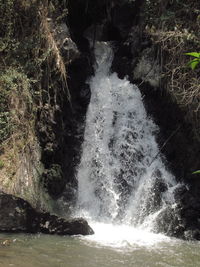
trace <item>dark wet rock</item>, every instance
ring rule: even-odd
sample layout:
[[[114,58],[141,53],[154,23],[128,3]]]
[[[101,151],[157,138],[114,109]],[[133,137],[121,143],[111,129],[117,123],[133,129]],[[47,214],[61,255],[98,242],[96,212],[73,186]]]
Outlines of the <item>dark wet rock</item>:
[[[42,91],[42,103],[41,107],[37,109],[37,115],[36,128],[38,140],[41,148],[41,161],[44,167],[44,171],[40,175],[40,179],[41,183],[45,188],[48,194],[54,199],[59,197],[68,182],[76,186],[74,172],[75,160],[80,149],[80,143],[77,139],[77,131],[82,119],[85,115],[86,110],[90,97],[90,93],[88,87],[84,84],[88,76],[88,71],[91,67],[88,56],[79,50],[78,46],[72,37],[72,32],[67,25],[65,20],[61,18],[59,9],[53,13],[52,17],[47,19],[48,28],[53,38],[56,54],[58,53],[65,64],[67,69],[67,83],[63,82],[58,71],[50,66],[51,73],[44,73],[44,80],[42,83],[43,90]],[[47,78],[51,77],[52,86],[47,85]],[[87,41],[80,46],[87,50]],[[59,61],[54,63],[59,65]],[[79,136],[82,136],[79,131]]]
[[[166,234],[166,235],[180,238],[184,238],[184,231],[185,229],[184,225],[182,225],[181,221],[180,216],[177,209],[173,207],[169,206],[162,211],[160,213],[156,219],[156,231],[159,232]]]
[[[185,185],[181,185],[175,189],[174,194],[175,199],[176,203],[175,205],[166,207],[158,216],[156,219],[156,231],[164,233],[168,235],[188,240],[200,240],[200,215],[199,217],[200,211],[200,203],[198,200]]]
[[[28,223],[27,216],[30,213],[31,209],[30,205],[26,202],[19,198],[6,194],[0,193],[0,230],[3,231],[8,231],[15,232],[26,231],[29,226],[26,224]]]
[[[155,191],[160,192],[158,193],[162,193],[166,191],[167,191],[168,188],[167,187],[166,183],[162,180],[156,179],[155,187]]]
[[[0,192],[0,232],[24,232],[33,233],[40,232],[48,234],[71,235],[79,235],[77,234],[86,235],[92,234],[94,233],[90,226],[88,225],[87,221],[81,218],[70,219],[66,219],[47,213],[38,212],[31,207],[29,203],[20,198],[7,194]]]
[[[90,101],[91,93],[90,88],[88,84],[84,84],[86,85],[82,86],[78,99],[79,102],[81,106],[86,107],[87,107]]]
[[[73,184],[68,184],[70,183],[66,184],[65,188],[63,192],[60,197],[56,200],[58,206],[57,207],[57,214],[65,214],[65,216],[70,216],[72,213],[76,204],[77,194],[77,190]]]
[[[130,73],[131,68],[129,59],[125,56],[121,57],[116,54],[116,56],[114,58],[113,65],[112,63],[112,68],[114,72],[117,72],[119,78],[122,79]]]
[[[137,16],[140,6],[141,5],[137,5],[137,3],[129,1],[118,1],[111,10],[111,17],[113,26],[114,26],[119,30],[121,38],[123,39],[127,37],[130,31],[131,27],[135,24],[137,20]]]
[[[65,184],[63,176],[63,173],[60,165],[58,164],[52,164],[48,169],[43,172],[42,178],[42,182],[44,186],[48,191],[51,195],[56,196],[62,191]]]
[[[61,22],[63,23],[58,23],[49,18],[48,23],[55,40],[57,46],[64,60],[67,64],[71,62],[80,55],[80,53],[76,45],[71,38],[69,30],[66,24],[67,23]]]
[[[186,185],[182,184],[184,185],[182,185],[175,189],[174,193],[174,197],[176,202],[183,200],[184,200],[186,194],[188,194],[188,187],[187,189]]]
[[[141,35],[141,30],[138,26],[134,26],[130,29],[129,34],[126,39],[116,43],[115,47],[115,51],[114,58],[112,64],[112,71],[117,72],[119,78],[123,78],[127,75],[132,82],[135,78],[136,79],[133,75],[133,70],[135,69],[139,62],[143,51],[151,46],[151,42],[148,36],[144,34]],[[152,61],[154,62],[154,58]],[[153,52],[152,57],[154,54]]]
[[[133,73],[134,79],[142,80],[142,82],[146,82],[148,83],[155,88],[159,87],[161,78],[160,76],[160,72],[161,72],[159,63],[155,58],[155,50],[152,46],[151,48],[147,48],[140,52],[140,58],[139,58],[136,66],[134,69]]]
[[[147,208],[148,213],[155,212],[160,209],[160,208],[162,205],[162,192],[163,194],[166,190],[167,192],[167,186],[163,180],[157,176],[159,178],[156,178],[154,182],[154,186],[151,189],[149,193],[151,196],[148,203],[145,205],[147,205],[146,209]],[[160,173],[160,171],[158,169],[156,172],[155,170],[155,175],[161,174]]]
[[[85,235],[89,235],[94,234],[93,230],[89,226],[86,220],[82,219],[82,218],[66,220],[62,218],[58,218],[57,216],[46,213],[47,214],[42,214],[40,221],[39,228],[42,233],[52,234],[65,235],[79,235],[77,234]]]
[[[69,87],[72,88],[71,93],[72,99],[76,105],[80,105],[80,109],[81,107],[83,108],[87,107],[88,104],[90,100],[90,90],[89,86],[84,82],[86,82],[86,78],[91,76],[93,73],[93,64],[92,59],[89,54],[85,53],[86,54],[83,54],[70,65],[69,70],[69,74],[70,78],[69,81]]]
[[[200,230],[198,229],[192,229],[194,230],[190,229],[192,230],[188,230],[184,232],[185,239],[188,240],[200,240]]]

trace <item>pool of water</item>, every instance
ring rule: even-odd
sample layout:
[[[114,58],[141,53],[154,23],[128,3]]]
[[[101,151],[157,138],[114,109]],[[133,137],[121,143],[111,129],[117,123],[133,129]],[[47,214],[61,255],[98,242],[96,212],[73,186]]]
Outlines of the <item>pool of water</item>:
[[[35,235],[21,234],[0,234],[1,241],[5,239],[9,240],[8,244],[0,247],[0,266],[5,267],[9,266],[30,267],[42,266],[55,267],[98,267],[119,267],[124,266],[129,267],[145,267],[166,266],[164,267],[182,266],[193,267],[200,266],[200,242],[188,242],[146,232],[128,229],[124,229],[117,227],[113,230],[109,225],[100,226],[96,224],[96,235],[85,237],[77,236],[73,237],[44,235],[40,234]],[[129,230],[129,235],[127,235],[127,230]],[[101,235],[102,231],[106,231]]]

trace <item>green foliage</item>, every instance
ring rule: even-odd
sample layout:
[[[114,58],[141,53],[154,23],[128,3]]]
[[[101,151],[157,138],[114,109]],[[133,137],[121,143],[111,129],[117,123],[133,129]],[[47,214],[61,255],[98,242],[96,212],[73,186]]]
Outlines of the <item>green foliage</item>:
[[[8,112],[1,112],[0,115],[0,140],[1,142],[5,140],[7,137],[8,139],[8,137],[10,133],[10,123],[9,125],[10,119],[10,113]]]
[[[6,49],[9,45],[14,33],[14,29],[13,25],[14,19],[14,0],[6,0],[4,1],[0,0],[0,52]]]
[[[200,62],[200,53],[196,52],[192,52],[188,53],[185,53],[185,55],[191,56],[195,58],[193,59],[192,60],[188,62],[188,64],[191,68],[193,70],[197,67]]]
[[[3,73],[0,77],[0,142],[2,142],[9,136],[10,130],[9,123],[10,119],[9,104],[9,100],[10,89],[5,79],[5,78],[8,79],[8,76],[4,76],[4,74]]]
[[[17,108],[22,110],[19,111],[23,113],[22,104],[18,104],[19,100],[23,103],[28,107],[31,105],[31,100],[29,92],[30,82],[26,75],[21,71],[17,69],[13,68],[9,68],[3,72],[0,76],[0,143],[7,139],[15,127],[14,118],[18,112]],[[15,107],[15,114],[12,113],[12,108]],[[18,101],[15,100],[17,95]],[[13,98],[13,101],[10,99]]]

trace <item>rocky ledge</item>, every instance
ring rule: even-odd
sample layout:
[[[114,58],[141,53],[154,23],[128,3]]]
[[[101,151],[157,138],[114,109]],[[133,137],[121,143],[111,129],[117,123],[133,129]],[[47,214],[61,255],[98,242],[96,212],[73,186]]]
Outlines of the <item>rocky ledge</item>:
[[[38,212],[31,207],[29,203],[20,198],[7,194],[0,192],[0,232],[20,232],[35,233],[39,232],[48,234],[69,235],[79,235],[77,234],[86,235],[90,235],[94,233],[92,229],[88,224],[87,221],[82,218],[69,219],[65,219],[49,213]]]

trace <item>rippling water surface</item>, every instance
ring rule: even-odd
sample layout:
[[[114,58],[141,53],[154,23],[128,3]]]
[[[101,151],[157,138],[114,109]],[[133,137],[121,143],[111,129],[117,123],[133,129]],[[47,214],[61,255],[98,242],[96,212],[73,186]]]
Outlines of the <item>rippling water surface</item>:
[[[25,235],[21,234],[11,235],[4,234],[0,236],[1,239],[10,239],[10,245],[0,247],[0,266],[5,267],[9,266],[32,267],[38,266],[59,267],[118,267],[122,266],[131,267],[146,267],[163,266],[167,267],[178,266],[191,266],[193,267],[200,266],[200,242],[187,242],[169,238],[161,235],[148,236],[144,234],[139,236],[139,232],[135,233],[135,237],[131,237],[135,231],[130,232],[129,240],[123,240],[123,232],[121,228],[121,239],[113,237],[109,242],[109,227],[104,229],[108,238],[101,238],[100,233],[89,237],[65,237],[42,235]],[[116,229],[120,233],[120,229]]]

